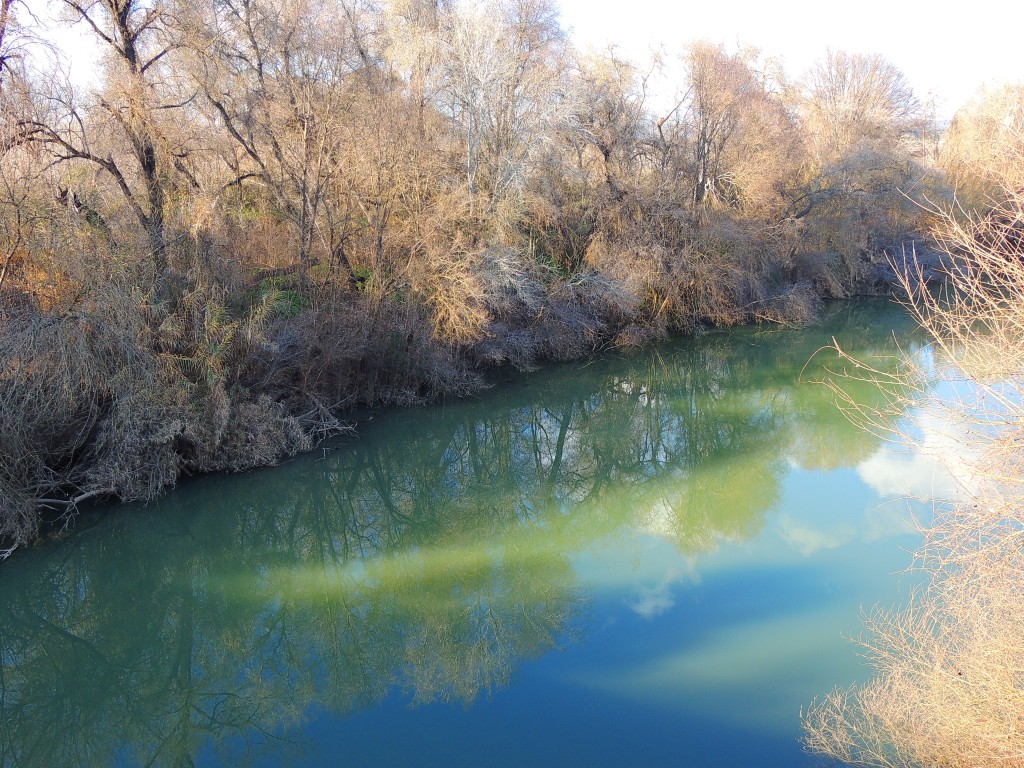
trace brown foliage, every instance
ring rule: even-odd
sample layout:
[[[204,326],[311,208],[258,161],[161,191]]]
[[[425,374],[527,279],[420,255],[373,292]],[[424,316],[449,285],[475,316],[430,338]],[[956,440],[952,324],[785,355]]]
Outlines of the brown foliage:
[[[958,501],[938,500],[917,557],[929,580],[904,606],[888,611],[876,610],[867,617],[865,646],[875,674],[869,683],[833,692],[811,706],[804,719],[808,748],[852,764],[903,767],[997,765],[1024,765],[1024,644],[1024,559],[1020,545],[1024,526],[1024,489],[1020,435],[1024,426],[1022,375],[1024,368],[1024,253],[1018,227],[1007,227],[1006,221],[1016,221],[1024,200],[1013,190],[995,213],[964,222],[949,214],[936,235],[953,259],[947,289],[937,293],[929,289],[919,273],[904,278],[912,311],[933,339],[936,362],[933,370],[914,367],[888,383],[910,388],[910,398],[944,427],[939,436],[942,459],[961,488]],[[945,384],[938,395],[926,389],[927,384]]]
[[[1024,186],[1024,142],[1020,139],[1024,131],[1024,85],[1016,84],[981,90],[975,99],[957,111],[942,146],[940,162],[947,173],[961,203],[967,209],[984,209],[1000,202],[1003,189],[1017,190]]]
[[[613,344],[632,345],[704,324],[807,320],[817,294],[845,295],[862,287],[873,255],[909,236],[917,220],[896,202],[900,186],[918,177],[905,139],[914,102],[894,68],[874,58],[833,56],[824,70],[882,105],[851,114],[836,112],[823,87],[801,113],[783,79],[754,53],[696,43],[686,56],[689,91],[659,115],[647,104],[656,68],[645,71],[612,55],[587,57],[572,51],[549,0],[496,0],[476,9],[454,3],[381,5],[298,1],[203,4],[106,0],[67,8],[110,51],[107,79],[89,96],[54,71],[27,77],[3,64],[0,116],[0,396],[9,407],[0,412],[0,540],[16,546],[30,538],[47,507],[60,514],[93,493],[146,500],[187,473],[271,464],[343,428],[342,414],[355,405],[403,404],[471,391],[481,383],[476,368],[578,357]],[[0,55],[27,39],[21,27],[7,26]]]

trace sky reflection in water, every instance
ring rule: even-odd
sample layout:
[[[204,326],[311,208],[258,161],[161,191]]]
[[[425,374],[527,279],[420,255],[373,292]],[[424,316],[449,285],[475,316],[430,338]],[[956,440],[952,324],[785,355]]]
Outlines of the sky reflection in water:
[[[859,356],[894,354],[893,329],[905,348],[914,344],[901,311],[880,301],[836,307],[823,325],[797,330],[744,329],[670,343],[649,351],[515,376],[474,401],[382,414],[360,426],[361,438],[263,473],[191,481],[158,505],[123,509],[80,526],[66,540],[26,553],[0,569],[0,757],[5,765],[216,764],[377,765],[809,765],[800,750],[798,712],[814,696],[865,674],[844,635],[856,634],[860,608],[897,601],[912,579],[901,575],[915,542],[905,502],[884,500],[935,475],[932,461],[886,446],[845,422],[824,387],[795,383],[807,359],[832,335]],[[823,376],[826,358],[818,356],[803,377]],[[878,394],[854,383],[854,395],[869,405]]]

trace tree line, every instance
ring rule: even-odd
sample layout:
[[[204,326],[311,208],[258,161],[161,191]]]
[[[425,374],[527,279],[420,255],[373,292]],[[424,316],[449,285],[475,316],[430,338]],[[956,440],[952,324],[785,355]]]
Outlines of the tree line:
[[[496,0],[472,5],[443,0],[203,0],[60,0],[64,20],[86,31],[103,55],[97,85],[83,89],[49,61],[37,24],[22,0],[0,0],[0,537],[7,552],[37,535],[41,520],[63,521],[87,498],[149,499],[187,473],[268,465],[346,427],[338,418],[351,406],[405,403],[474,390],[487,366],[576,357],[609,345],[634,345],[698,325],[807,319],[820,298],[883,290],[893,277],[884,257],[927,232],[927,205],[944,203],[957,183],[984,205],[996,181],[973,151],[984,145],[980,108],[961,120],[957,141],[942,140],[901,72],[881,56],[831,52],[798,81],[755,52],[697,41],[680,54],[683,73],[666,98],[662,69],[572,47],[552,0]]]

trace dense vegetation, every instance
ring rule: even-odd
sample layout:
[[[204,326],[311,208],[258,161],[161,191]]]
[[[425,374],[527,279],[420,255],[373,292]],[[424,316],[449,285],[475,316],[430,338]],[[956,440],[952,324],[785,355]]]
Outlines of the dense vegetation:
[[[1024,442],[1024,148],[1024,91],[1018,87],[990,90],[962,112],[950,130],[949,141],[959,148],[951,172],[961,174],[964,199],[975,201],[982,211],[959,211],[940,220],[936,230],[942,249],[958,258],[950,262],[946,289],[935,293],[906,280],[912,313],[932,339],[933,360],[907,359],[903,371],[872,374],[891,391],[891,403],[898,408],[913,404],[929,425],[924,440],[958,484],[956,497],[935,499],[933,517],[924,528],[916,562],[928,579],[902,606],[889,610],[875,609],[866,618],[865,650],[876,674],[868,683],[834,691],[815,703],[804,716],[808,747],[848,764],[905,768],[1024,764],[1024,559],[1020,542],[1024,531]],[[887,409],[860,411],[874,423]]]
[[[878,290],[887,273],[885,257],[924,230],[921,202],[944,199],[938,140],[902,75],[882,57],[832,53],[797,83],[753,52],[696,42],[681,55],[686,73],[664,106],[658,69],[572,49],[550,0],[503,0],[462,6],[441,0],[352,1],[264,0],[61,0],[66,19],[88,30],[104,53],[102,76],[93,91],[74,86],[48,59],[21,0],[0,0],[0,536],[5,553],[37,536],[42,519],[68,515],[85,498],[150,499],[187,473],[271,464],[344,427],[338,417],[355,404],[405,403],[473,390],[485,366],[574,357],[609,344],[630,345],[702,325],[806,318],[818,298]],[[988,180],[966,150],[951,173],[983,198]],[[974,146],[967,130],[956,146]]]

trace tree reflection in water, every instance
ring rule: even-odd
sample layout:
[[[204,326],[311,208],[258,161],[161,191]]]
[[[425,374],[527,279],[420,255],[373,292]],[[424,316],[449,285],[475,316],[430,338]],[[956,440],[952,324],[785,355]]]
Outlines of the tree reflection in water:
[[[114,511],[59,542],[16,557],[0,571],[0,759],[11,765],[189,764],[201,750],[219,750],[236,765],[269,749],[301,749],[282,737],[316,705],[341,714],[372,705],[397,689],[411,702],[470,701],[504,687],[523,661],[570,642],[585,626],[587,592],[576,580],[573,555],[624,529],[667,536],[683,551],[694,553],[755,534],[780,496],[780,481],[791,461],[813,468],[852,465],[876,449],[875,439],[846,423],[824,387],[797,386],[798,373],[818,346],[834,334],[859,358],[893,352],[891,325],[908,322],[876,302],[836,309],[827,327],[777,331],[747,329],[676,342],[629,357],[558,366],[507,382],[478,401],[385,414],[351,443],[268,472],[193,481],[155,506]],[[810,377],[822,372],[823,358],[812,361]],[[868,401],[880,395],[865,387],[857,396]]]

